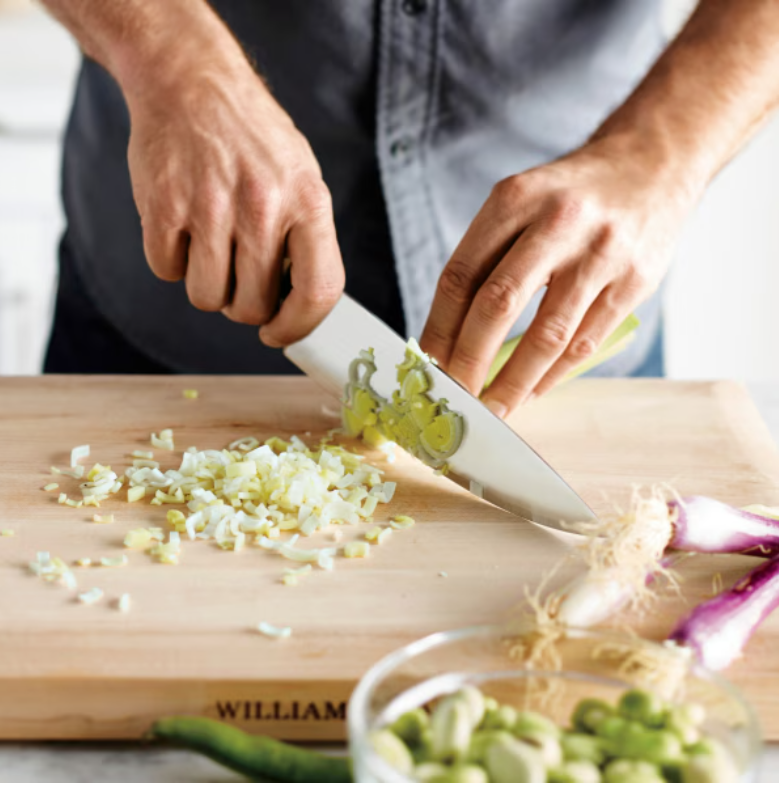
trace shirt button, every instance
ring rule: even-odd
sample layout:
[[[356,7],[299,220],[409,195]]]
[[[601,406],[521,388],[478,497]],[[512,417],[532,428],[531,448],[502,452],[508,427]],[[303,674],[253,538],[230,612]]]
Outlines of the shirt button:
[[[415,16],[425,12],[427,9],[427,0],[403,0],[401,6],[403,12],[410,16]]]
[[[402,137],[393,142],[390,146],[390,154],[394,157],[398,157],[410,151],[413,147],[414,142],[411,137],[405,136],[407,137]]]

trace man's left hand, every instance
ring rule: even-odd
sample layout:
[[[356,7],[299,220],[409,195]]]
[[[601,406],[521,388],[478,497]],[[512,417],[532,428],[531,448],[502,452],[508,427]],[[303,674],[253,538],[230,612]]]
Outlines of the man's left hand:
[[[513,324],[538,290],[548,287],[537,312],[517,350],[485,394],[485,402],[499,416],[549,389],[575,366],[593,354],[613,329],[658,287],[668,267],[676,234],[693,200],[688,190],[668,165],[645,150],[602,138],[559,160],[499,182],[472,223],[441,275],[420,345],[449,373],[474,394],[480,393],[489,368]]]

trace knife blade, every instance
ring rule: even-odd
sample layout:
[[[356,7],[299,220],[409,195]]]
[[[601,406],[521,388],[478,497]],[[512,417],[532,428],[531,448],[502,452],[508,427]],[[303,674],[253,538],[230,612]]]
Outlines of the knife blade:
[[[465,433],[459,449],[448,461],[450,471],[446,476],[476,495],[497,506],[536,523],[561,530],[564,522],[582,522],[596,519],[594,513],[557,472],[502,420],[438,367],[429,364],[427,370],[431,380],[430,395],[436,398],[446,398],[450,409],[461,413],[465,421]],[[285,348],[285,355],[323,388],[341,398],[348,379],[349,366],[362,350],[373,348],[377,370],[370,383],[381,396],[388,397],[396,386],[396,365],[404,360],[406,343],[399,335],[345,293],[331,312],[319,326],[304,339]]]

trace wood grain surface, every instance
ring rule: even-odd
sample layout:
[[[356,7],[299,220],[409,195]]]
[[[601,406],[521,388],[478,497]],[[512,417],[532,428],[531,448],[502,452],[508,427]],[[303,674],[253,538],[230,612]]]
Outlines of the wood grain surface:
[[[329,411],[336,404],[305,379],[294,377],[48,377],[0,379],[0,528],[14,530],[16,536],[0,538],[0,738],[138,738],[159,715],[186,711],[224,717],[253,730],[292,739],[342,739],[345,701],[360,675],[382,655],[429,632],[505,619],[522,599],[524,585],[534,586],[563,553],[563,545],[546,531],[482,502],[407,457],[390,466],[370,455],[399,485],[395,500],[379,509],[376,523],[403,512],[419,522],[412,530],[398,532],[366,560],[339,558],[334,572],[316,571],[294,588],[279,583],[287,562],[257,547],[233,554],[206,542],[185,543],[179,566],[156,564],[144,553],[131,552],[126,568],[75,568],[80,590],[100,587],[106,600],[90,607],[77,603],[72,592],[43,583],[26,566],[41,549],[66,559],[119,555],[128,528],[163,524],[167,508],[114,499],[99,510],[115,514],[115,524],[92,524],[93,508],[70,509],[56,503],[57,493],[40,490],[51,480],[78,498],[78,481],[49,475],[49,465],[67,466],[71,447],[89,442],[92,460],[124,469],[132,449],[149,449],[149,433],[173,428],[177,452],[154,451],[164,468],[176,467],[185,447],[220,448],[240,436],[298,435],[313,442],[336,423]],[[670,482],[681,493],[709,494],[730,503],[779,505],[779,457],[744,389],[734,382],[696,383],[644,380],[580,380],[517,413],[511,424],[564,475],[597,512],[626,499],[633,483]],[[747,657],[727,673],[755,702],[769,738],[779,739],[779,617],[769,621],[751,645]],[[754,562],[744,557],[700,558],[684,566],[686,602],[699,601],[711,588],[712,574],[718,571],[727,585]],[[667,603],[639,627],[648,636],[661,637],[686,608],[680,600]],[[294,627],[292,639],[274,642],[255,632],[259,620]],[[125,591],[132,595],[132,612],[119,614],[113,603]],[[359,537],[368,527],[345,527],[342,544]],[[199,389],[198,400],[183,399],[183,388]]]

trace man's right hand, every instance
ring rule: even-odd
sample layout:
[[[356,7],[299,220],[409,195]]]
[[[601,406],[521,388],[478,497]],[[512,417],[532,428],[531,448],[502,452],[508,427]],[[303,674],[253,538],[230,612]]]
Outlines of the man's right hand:
[[[220,311],[235,321],[261,326],[260,337],[268,346],[281,347],[304,337],[324,318],[336,302],[344,286],[344,273],[335,232],[330,195],[310,146],[266,88],[232,38],[213,46],[194,45],[182,35],[179,46],[153,70],[138,69],[123,87],[131,115],[129,162],[135,199],[141,217],[146,258],[156,276],[171,282],[184,278],[190,302],[203,311]],[[277,312],[279,280],[285,255],[291,260],[292,291]]]

